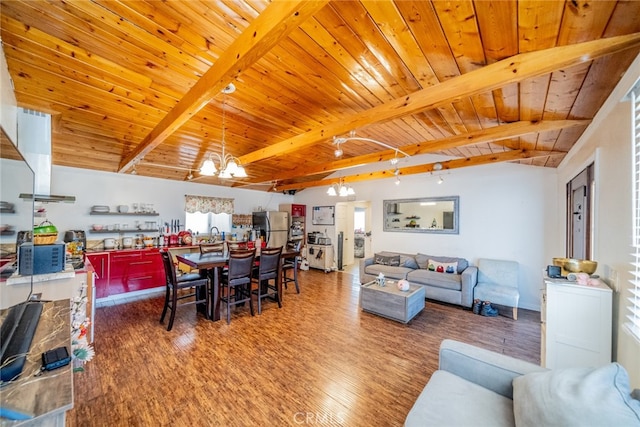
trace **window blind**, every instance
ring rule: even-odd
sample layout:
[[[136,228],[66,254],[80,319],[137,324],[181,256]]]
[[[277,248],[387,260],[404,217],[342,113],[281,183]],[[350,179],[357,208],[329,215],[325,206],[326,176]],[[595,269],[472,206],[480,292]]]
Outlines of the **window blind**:
[[[633,136],[632,140],[633,178],[632,200],[633,206],[633,232],[632,269],[631,273],[632,277],[630,281],[632,286],[629,289],[630,294],[627,298],[628,302],[626,316],[628,320],[625,324],[626,329],[640,341],[640,82],[638,82],[630,92],[630,97],[632,101],[632,128]]]

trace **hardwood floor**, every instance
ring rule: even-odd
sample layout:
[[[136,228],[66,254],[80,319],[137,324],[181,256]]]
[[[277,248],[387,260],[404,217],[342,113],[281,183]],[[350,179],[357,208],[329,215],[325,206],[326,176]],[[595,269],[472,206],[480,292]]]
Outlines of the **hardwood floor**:
[[[300,271],[301,294],[296,294],[293,285],[285,291],[282,309],[273,302],[265,302],[262,315],[250,316],[248,307],[234,308],[231,323],[206,321],[191,305],[178,311],[173,329],[169,333],[159,321],[163,300],[157,297],[119,305],[97,308],[95,321],[96,355],[83,372],[74,374],[74,409],[67,413],[67,426],[275,426],[312,424],[358,426],[402,426],[406,415],[438,364],[438,347],[443,338],[453,338],[539,364],[540,342],[539,313],[520,309],[517,322],[505,317],[490,318],[479,316],[459,307],[427,301],[425,309],[406,326],[359,310],[359,284],[357,275],[344,272],[325,273],[316,270]]]

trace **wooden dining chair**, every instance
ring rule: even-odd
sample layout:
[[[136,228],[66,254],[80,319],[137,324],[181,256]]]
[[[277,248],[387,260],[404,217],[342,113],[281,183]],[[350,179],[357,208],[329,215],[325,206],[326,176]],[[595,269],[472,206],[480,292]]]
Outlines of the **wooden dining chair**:
[[[276,248],[265,248],[261,250],[259,264],[253,273],[253,279],[257,284],[257,288],[252,292],[257,295],[258,314],[261,314],[262,304],[262,299],[269,297],[275,299],[278,303],[279,308],[281,308],[281,296],[279,295],[278,286],[280,278],[279,275],[280,260],[283,248],[279,247]]]
[[[254,312],[251,289],[252,279],[252,274],[255,256],[255,251],[251,250],[243,251],[231,251],[229,254],[228,269],[222,273],[222,285],[225,292],[219,299],[226,303],[227,311],[227,323],[230,324],[230,317],[231,307],[249,302],[251,315],[254,316]]]
[[[199,245],[200,253],[203,254],[215,254],[224,255],[225,243],[226,242],[222,241],[221,242],[213,243],[202,243]]]
[[[240,251],[250,249],[247,242],[241,241],[229,241],[228,240],[227,245],[229,251],[233,251],[240,250]]]
[[[167,331],[171,331],[173,325],[177,308],[182,305],[205,304],[205,314],[209,306],[209,279],[197,273],[190,273],[179,276],[176,275],[176,269],[173,263],[171,256],[168,251],[161,252],[165,271],[166,281],[166,288],[164,305],[160,320],[160,324],[164,322],[165,316],[168,310],[171,310]]]

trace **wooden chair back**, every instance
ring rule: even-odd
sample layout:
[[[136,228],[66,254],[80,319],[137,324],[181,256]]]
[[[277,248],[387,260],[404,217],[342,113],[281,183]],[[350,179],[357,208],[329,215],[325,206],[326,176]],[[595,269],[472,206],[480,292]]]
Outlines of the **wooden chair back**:
[[[220,242],[216,243],[204,243],[199,245],[201,255],[202,254],[210,254],[210,253],[222,255],[224,254],[225,242]]]
[[[280,260],[283,248],[284,247],[278,247],[276,248],[265,248],[261,250],[259,266],[258,271],[258,280],[262,281],[263,280],[274,279],[278,279],[278,271],[280,264]]]

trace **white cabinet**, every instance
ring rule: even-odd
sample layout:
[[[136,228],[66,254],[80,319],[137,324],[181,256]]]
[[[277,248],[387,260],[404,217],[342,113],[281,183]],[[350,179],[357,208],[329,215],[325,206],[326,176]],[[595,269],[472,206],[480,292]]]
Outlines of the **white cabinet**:
[[[586,286],[560,279],[545,279],[542,298],[541,319],[541,365],[549,369],[568,367],[597,367],[611,362],[612,337],[612,290],[600,280],[597,286]]]
[[[320,269],[328,272],[332,270],[334,256],[333,251],[333,245],[325,245],[307,244],[307,258],[310,268]]]

